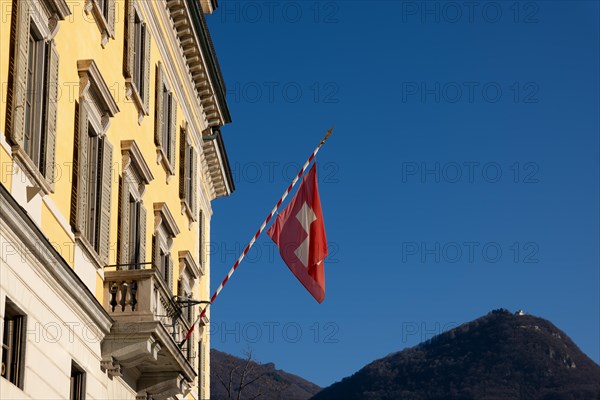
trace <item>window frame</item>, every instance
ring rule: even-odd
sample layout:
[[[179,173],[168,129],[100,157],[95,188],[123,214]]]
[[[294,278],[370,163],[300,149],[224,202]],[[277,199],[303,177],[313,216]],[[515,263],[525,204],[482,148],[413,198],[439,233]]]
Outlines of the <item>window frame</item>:
[[[126,11],[125,29],[124,66],[124,74],[126,78],[126,97],[134,103],[138,111],[138,122],[140,125],[145,115],[149,115],[149,110],[150,106],[149,97],[151,85],[150,81],[151,39],[151,35],[148,23],[144,19],[137,0],[127,0]]]
[[[134,140],[125,140],[121,142],[122,164],[122,173],[120,177],[118,223],[118,250],[117,259],[121,269],[143,269],[142,263],[146,262],[146,254],[147,212],[143,200],[146,187],[154,178],[142,155],[141,151]]]
[[[176,130],[177,124],[177,101],[163,69],[163,64],[159,61],[156,66],[155,93],[155,143],[157,151],[157,163],[161,164],[167,174],[167,184],[173,175],[175,175],[177,134]]]
[[[180,231],[166,203],[154,203],[154,219],[155,223],[152,247],[153,261],[153,267],[159,271],[171,293],[173,292],[174,258],[172,251],[174,240]]]
[[[4,369],[0,376],[2,378],[23,390],[24,385],[25,359],[25,354],[27,346],[26,342],[27,324],[27,316],[13,301],[6,297],[4,301],[5,305],[4,316],[2,320],[3,326],[2,337],[0,342],[2,349],[2,357],[0,361],[0,369]],[[14,322],[17,321],[21,324],[17,329],[21,331],[9,338],[7,333],[9,329],[10,321]],[[18,358],[15,362],[12,357],[8,358],[16,350],[12,347],[18,347],[16,357]],[[5,343],[7,339],[12,341],[12,343]]]
[[[180,176],[179,189],[180,199],[182,207],[182,213],[185,212],[189,219],[191,229],[192,223],[198,220],[198,204],[197,200],[198,184],[198,179],[193,179],[193,177],[198,177],[198,163],[199,157],[198,152],[191,143],[188,133],[187,123],[181,130],[180,151],[180,165],[179,172]]]
[[[84,7],[86,14],[92,14],[101,33],[101,45],[104,49],[110,39],[115,39],[115,23],[116,5],[115,0],[86,0]]]
[[[40,1],[22,0],[17,2],[18,6],[12,8],[11,27],[11,56],[14,61],[9,68],[8,104],[7,111],[8,132],[7,137],[12,147],[13,157],[23,169],[29,178],[47,194],[54,192],[55,171],[56,125],[57,113],[56,104],[58,100],[58,69],[59,57],[53,37],[58,30],[57,17],[63,19],[69,13],[68,6],[61,0],[50,0]],[[48,9],[58,10],[54,17],[50,17]],[[32,60],[35,67],[31,76],[30,72]]]
[[[72,360],[71,364],[70,391],[69,400],[86,400],[86,387],[87,375],[86,371],[73,361]],[[73,387],[77,385],[77,388]]]
[[[99,71],[94,60],[77,60],[79,78],[80,96],[75,105],[76,109],[74,150],[75,160],[73,171],[73,179],[71,213],[70,217],[76,240],[86,251],[98,269],[108,264],[110,257],[110,235],[113,176],[113,147],[107,137],[111,119],[119,110],[115,101]],[[92,212],[95,212],[96,224],[90,221]],[[95,188],[92,184],[92,176],[97,176]],[[94,209],[89,205],[93,202],[98,206]],[[90,148],[96,150],[91,153]],[[92,145],[97,142],[97,147]]]
[[[46,133],[47,121],[45,122],[43,116],[45,107],[47,106],[47,97],[45,96],[47,80],[49,53],[43,35],[32,17],[30,24],[28,51],[27,88],[25,96],[25,126],[23,147],[25,152],[29,157],[35,167],[43,174],[44,170],[42,163],[42,144]]]

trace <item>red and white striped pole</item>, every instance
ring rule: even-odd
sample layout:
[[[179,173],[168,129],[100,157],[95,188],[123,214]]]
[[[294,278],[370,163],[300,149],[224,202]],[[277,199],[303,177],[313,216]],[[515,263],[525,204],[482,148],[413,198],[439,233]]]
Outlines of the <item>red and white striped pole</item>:
[[[180,349],[184,345],[191,335],[196,325],[205,315],[209,306],[213,303],[240,264],[264,229],[295,185],[305,172],[311,162],[329,137],[333,132],[333,127],[327,131],[324,137],[305,163],[281,197],[270,213],[254,235],[219,286],[212,296],[209,303],[202,311],[198,318],[194,322],[183,340],[179,344]]]

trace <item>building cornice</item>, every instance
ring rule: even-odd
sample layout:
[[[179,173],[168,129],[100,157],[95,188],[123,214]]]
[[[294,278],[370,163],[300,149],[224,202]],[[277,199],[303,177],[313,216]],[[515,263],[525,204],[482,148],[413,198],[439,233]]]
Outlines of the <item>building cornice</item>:
[[[216,129],[213,137],[209,140],[203,140],[203,151],[208,165],[208,169],[214,189],[214,197],[217,198],[230,195],[235,190],[235,186],[222,136],[220,129]]]
[[[75,272],[58,252],[25,211],[14,199],[3,184],[0,184],[0,222],[8,227],[11,233],[17,237],[27,249],[28,253],[37,260],[56,282],[58,287],[65,291],[69,299],[79,299],[76,303],[104,334],[108,333],[114,322],[93,294]]]
[[[227,106],[225,86],[216,55],[201,6],[197,0],[169,0],[167,4],[189,70],[209,126],[221,126],[231,122],[231,117]]]

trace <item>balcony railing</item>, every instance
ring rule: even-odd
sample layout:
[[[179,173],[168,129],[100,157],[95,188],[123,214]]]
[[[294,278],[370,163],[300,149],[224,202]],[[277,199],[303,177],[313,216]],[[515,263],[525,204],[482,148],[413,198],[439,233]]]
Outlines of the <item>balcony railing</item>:
[[[155,269],[131,269],[105,272],[104,289],[104,306],[115,322],[110,333],[102,343],[102,365],[110,375],[136,377],[135,384],[139,399],[150,398],[156,400],[165,399],[178,394],[187,394],[196,374],[185,353],[178,347],[177,343],[189,329],[189,323],[182,317],[183,313],[160,273]]]

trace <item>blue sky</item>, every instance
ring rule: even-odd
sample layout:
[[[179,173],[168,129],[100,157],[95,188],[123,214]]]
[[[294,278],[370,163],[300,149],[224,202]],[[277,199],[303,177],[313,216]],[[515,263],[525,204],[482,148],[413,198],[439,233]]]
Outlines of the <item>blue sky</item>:
[[[318,157],[320,191],[331,254],[326,263],[327,292],[324,304],[318,305],[287,269],[266,234],[262,236],[212,307],[212,343],[215,348],[239,355],[249,344],[258,359],[326,386],[348,375],[374,359],[399,350],[500,307],[528,312],[550,320],[566,332],[594,361],[600,362],[599,187],[599,5],[596,1],[478,2],[471,7],[462,2],[361,1],[305,1],[220,1],[220,9],[208,19],[227,87],[233,122],[223,130],[237,188],[233,196],[214,202],[211,251],[212,289],[216,287],[328,127],[335,125],[335,132]]]

